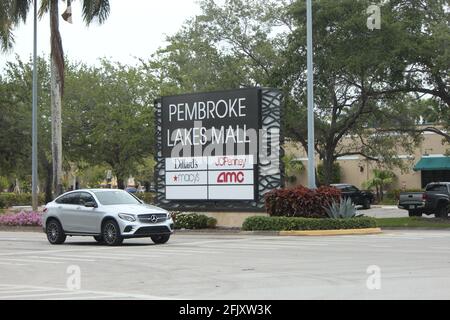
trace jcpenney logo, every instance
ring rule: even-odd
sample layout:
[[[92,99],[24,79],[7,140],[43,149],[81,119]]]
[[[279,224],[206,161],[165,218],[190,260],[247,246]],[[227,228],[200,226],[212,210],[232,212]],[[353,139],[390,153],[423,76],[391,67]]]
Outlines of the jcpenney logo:
[[[217,183],[240,183],[238,184],[244,183],[244,172],[240,171],[236,172],[221,172],[217,177]]]
[[[222,157],[218,157],[215,163],[213,164],[217,167],[238,167],[245,168],[246,163],[247,159],[245,157],[241,158],[237,158],[233,157],[224,156]]]

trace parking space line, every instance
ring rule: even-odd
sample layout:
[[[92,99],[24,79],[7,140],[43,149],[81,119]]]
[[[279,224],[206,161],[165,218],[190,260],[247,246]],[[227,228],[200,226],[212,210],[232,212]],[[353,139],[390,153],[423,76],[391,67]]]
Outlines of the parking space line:
[[[93,256],[95,255],[73,255],[65,254],[63,255],[57,255],[57,257],[66,258],[66,260],[71,260],[71,258],[76,258],[85,259],[87,260],[91,258],[95,258],[99,260],[101,259],[116,260],[128,260],[127,258],[123,257],[108,256],[100,254]]]
[[[41,289],[27,289],[21,288],[23,289],[12,289],[4,290],[0,291],[0,299],[2,298],[2,294],[10,294],[23,293],[40,292],[46,292],[49,290]]]
[[[13,258],[15,259],[10,258],[6,258],[5,261],[16,261],[20,262],[37,263],[54,264],[61,264],[64,262],[53,261],[34,260],[32,259],[19,259]]]
[[[25,266],[29,264],[17,263],[12,263],[4,262],[0,262],[0,265],[4,265],[19,266]]]
[[[89,259],[77,258],[69,256],[65,257],[61,257],[43,256],[30,256],[30,258],[46,259],[55,260],[73,261],[81,261],[90,262],[94,262],[97,260]]]
[[[121,299],[123,298],[109,295],[99,295],[95,296],[95,295],[93,296],[86,296],[78,297],[80,296],[74,297],[70,297],[64,298],[66,297],[58,298],[47,298],[42,300],[83,300],[98,299],[102,299],[106,298],[113,299]]]
[[[0,299],[12,299],[31,298],[37,298],[47,296],[67,295],[78,295],[83,293],[84,292],[74,291],[65,291],[61,292],[54,293],[34,294],[16,295],[4,296],[0,296]]]
[[[28,286],[5,284],[0,284],[0,286],[6,288],[8,287],[13,289],[16,288],[27,288],[30,290],[55,291],[59,291],[59,293],[50,293],[46,294],[36,295],[36,299],[40,298],[37,296],[46,296],[62,294],[65,295],[79,294],[80,295],[84,294],[87,295],[91,295],[106,296],[110,298],[118,299],[126,297],[132,299],[159,299],[157,300],[174,299],[172,298],[142,294],[138,294],[119,292],[93,291],[91,290],[78,290],[74,291],[63,288],[48,287],[34,286]],[[5,297],[0,296],[0,299],[8,299],[11,297]],[[83,299],[81,295],[74,298]],[[32,295],[20,295],[24,297]],[[60,298],[66,298],[65,296]],[[19,299],[18,297],[15,298]]]

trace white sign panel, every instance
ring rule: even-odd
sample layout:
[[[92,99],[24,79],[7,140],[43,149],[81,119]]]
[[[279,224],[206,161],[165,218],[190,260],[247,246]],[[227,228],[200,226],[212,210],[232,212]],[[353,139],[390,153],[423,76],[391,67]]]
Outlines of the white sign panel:
[[[166,199],[183,200],[207,200],[208,186],[204,185],[205,186],[166,186]]]
[[[243,186],[239,185],[230,185],[228,186],[209,186],[209,199],[214,200],[244,200],[253,199],[254,195],[254,185],[247,185]]]
[[[225,171],[208,171],[208,181],[209,185],[254,185],[254,179],[253,170],[227,170]]]
[[[166,185],[206,185],[208,180],[207,179],[207,171],[175,171],[171,172],[166,172]]]
[[[254,160],[252,155],[226,155],[228,156],[165,158],[166,172],[165,178],[166,188],[166,200],[172,200],[254,200]]]
[[[208,157],[208,170],[234,170],[253,169],[254,162],[253,161],[253,155],[226,155],[222,156],[216,156]]]
[[[179,158],[165,158],[165,165],[166,171],[190,171],[203,170],[207,170],[207,157],[183,157]]]

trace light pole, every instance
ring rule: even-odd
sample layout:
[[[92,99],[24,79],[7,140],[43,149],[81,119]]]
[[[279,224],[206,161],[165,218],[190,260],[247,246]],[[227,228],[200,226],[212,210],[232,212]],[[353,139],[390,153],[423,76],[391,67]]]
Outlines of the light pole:
[[[314,111],[313,88],[313,57],[312,34],[312,7],[311,0],[306,0],[307,4],[307,99],[308,115],[307,119],[308,125],[308,184],[309,188],[314,189],[316,188],[315,173],[315,161],[314,138]]]
[[[37,192],[38,180],[37,157],[37,60],[37,1],[39,0],[34,0],[33,40],[33,67],[32,90],[32,207],[35,212],[38,206],[38,197]]]

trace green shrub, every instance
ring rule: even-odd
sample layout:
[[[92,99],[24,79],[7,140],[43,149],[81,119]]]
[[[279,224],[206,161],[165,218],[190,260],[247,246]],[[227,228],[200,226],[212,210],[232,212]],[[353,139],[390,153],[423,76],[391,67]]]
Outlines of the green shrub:
[[[331,181],[328,183],[340,183],[341,181],[341,168],[339,163],[338,162],[334,162],[332,166],[332,174]],[[317,174],[319,186],[325,184],[325,171],[323,163],[319,163],[317,167]]]
[[[140,192],[135,194],[137,197],[143,201],[148,204],[152,204],[153,203],[155,198],[155,194],[151,192]]]
[[[208,217],[205,215],[194,213],[185,214],[181,213],[178,213],[173,215],[174,219],[175,229],[204,229],[208,227]]]
[[[30,193],[22,193],[18,194],[14,193],[0,193],[0,207],[6,208],[14,206],[31,206],[32,202],[32,194]],[[45,204],[45,194],[41,192],[38,196],[38,204],[41,205]]]
[[[356,208],[352,201],[350,197],[346,197],[348,198],[341,198],[340,202],[339,203],[335,201],[332,202],[331,206],[325,208],[327,212],[329,218],[337,219],[341,218],[345,219],[352,218],[356,216]]]
[[[207,227],[212,229],[215,228],[216,228],[217,223],[217,219],[213,217],[208,217],[207,222]]]
[[[347,219],[333,219],[325,218],[321,219],[313,218],[287,217],[276,217],[254,216],[246,219],[243,224],[242,229],[250,231],[278,231],[301,230],[327,230],[350,229],[373,228],[377,226],[375,218],[369,217],[358,217]]]
[[[267,213],[271,216],[290,216],[312,218],[327,218],[327,213],[325,208],[330,206],[333,201],[340,201],[341,197],[341,193],[339,189],[331,187],[323,186],[316,189],[310,189],[303,186],[297,186],[299,187],[284,189],[275,189],[269,192],[265,196],[265,205]]]

